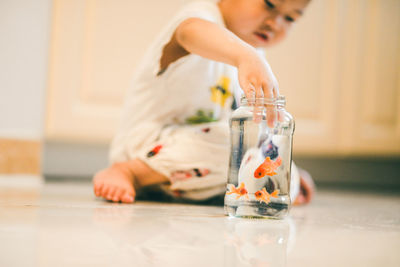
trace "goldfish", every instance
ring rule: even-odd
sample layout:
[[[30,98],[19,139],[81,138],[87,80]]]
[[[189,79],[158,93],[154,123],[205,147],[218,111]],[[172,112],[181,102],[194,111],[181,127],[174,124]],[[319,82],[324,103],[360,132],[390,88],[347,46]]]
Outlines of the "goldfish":
[[[258,179],[262,178],[267,175],[270,176],[272,176],[278,174],[274,171],[282,164],[282,160],[280,156],[278,156],[278,158],[274,161],[271,160],[270,157],[267,157],[261,165],[256,169],[254,173],[254,177]]]
[[[270,200],[271,197],[276,198],[278,197],[279,191],[278,189],[275,190],[270,194],[267,192],[265,186],[262,190],[258,190],[254,195],[255,195],[256,199],[267,204],[271,201]]]
[[[236,188],[233,184],[230,184],[229,187],[229,192],[228,190],[227,194],[237,194],[236,200],[243,196],[248,200],[249,199],[248,194],[248,192],[245,187],[245,184],[242,182],[239,187]]]

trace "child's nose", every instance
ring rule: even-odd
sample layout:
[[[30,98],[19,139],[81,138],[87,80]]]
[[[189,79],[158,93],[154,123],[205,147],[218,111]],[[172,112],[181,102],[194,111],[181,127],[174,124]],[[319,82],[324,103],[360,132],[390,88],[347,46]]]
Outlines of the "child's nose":
[[[267,17],[264,21],[264,26],[265,24],[266,28],[269,28],[275,31],[279,29],[279,27],[281,27],[283,21],[283,17],[278,14],[271,14],[271,15]]]

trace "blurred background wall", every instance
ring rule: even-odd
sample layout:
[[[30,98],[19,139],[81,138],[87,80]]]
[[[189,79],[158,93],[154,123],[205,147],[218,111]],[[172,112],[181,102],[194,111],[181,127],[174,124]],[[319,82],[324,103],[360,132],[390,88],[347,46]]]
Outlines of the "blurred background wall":
[[[51,16],[51,0],[43,0],[28,1],[23,0],[1,0],[0,5],[0,173],[27,173],[36,174],[40,173],[40,160],[41,142],[44,135],[45,105],[48,71],[48,63]]]
[[[107,165],[108,144],[117,125],[124,94],[130,85],[132,74],[147,46],[160,29],[186,0],[152,1],[120,0],[116,1],[98,0],[42,0],[38,1],[20,0],[3,0],[0,4],[0,27],[3,40],[0,44],[1,65],[0,96],[0,138],[32,140],[43,147],[41,174],[55,178],[88,178],[97,170]],[[313,0],[302,19],[296,24],[286,40],[275,48],[267,50],[267,57],[280,83],[281,91],[288,98],[287,108],[296,118],[294,157],[300,165],[309,170],[319,183],[400,187],[400,0]]]

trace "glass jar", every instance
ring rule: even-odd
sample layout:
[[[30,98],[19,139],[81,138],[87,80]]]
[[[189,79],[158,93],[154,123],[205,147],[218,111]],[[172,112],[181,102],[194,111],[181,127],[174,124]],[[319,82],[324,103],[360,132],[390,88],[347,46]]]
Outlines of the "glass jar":
[[[292,117],[285,109],[285,96],[280,96],[276,98],[263,98],[250,101],[242,97],[240,107],[234,111],[230,119],[231,139],[231,149],[227,188],[224,201],[225,211],[229,216],[253,218],[273,218],[280,219],[287,215],[291,205],[290,195],[292,140],[294,129],[294,121]],[[268,123],[267,118],[274,118],[274,123]]]

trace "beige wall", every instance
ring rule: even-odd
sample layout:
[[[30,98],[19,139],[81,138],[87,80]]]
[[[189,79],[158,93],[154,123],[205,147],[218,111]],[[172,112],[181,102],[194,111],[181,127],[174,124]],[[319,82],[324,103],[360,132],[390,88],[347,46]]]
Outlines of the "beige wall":
[[[285,42],[267,51],[267,56],[281,86],[281,92],[287,96],[289,110],[296,119],[294,153],[306,155],[400,155],[400,87],[399,78],[400,60],[400,1],[394,0],[329,0],[313,0],[304,16],[294,28]],[[54,141],[108,143],[117,125],[124,93],[129,86],[133,71],[149,43],[163,25],[184,1],[179,0],[163,1],[108,1],[54,0],[53,27],[46,138]]]
[[[51,0],[1,0],[0,5],[0,174],[8,173],[40,174],[40,167],[41,141],[44,134],[45,102],[48,70],[47,68],[51,17]]]
[[[0,137],[11,138],[34,139],[40,140],[43,135],[44,109],[46,90],[48,53],[50,36],[51,8],[51,0],[37,0],[33,1],[25,0],[2,0],[0,3]]]

